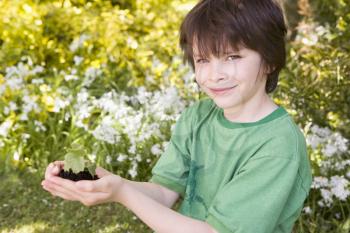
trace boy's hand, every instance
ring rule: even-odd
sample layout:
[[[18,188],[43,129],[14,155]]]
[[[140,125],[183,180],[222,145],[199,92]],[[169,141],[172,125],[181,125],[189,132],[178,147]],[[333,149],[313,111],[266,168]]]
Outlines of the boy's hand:
[[[108,202],[119,202],[119,194],[121,189],[124,182],[124,179],[119,176],[112,173],[100,167],[96,168],[96,173],[99,179],[94,181],[89,181],[85,180],[74,182],[57,176],[64,165],[62,161],[56,161],[53,165],[49,165],[45,173],[45,179],[41,183],[44,189],[51,193],[52,195],[60,197],[67,200],[75,201],[79,201],[85,205],[90,206]]]
[[[64,168],[64,161],[56,161],[54,162],[49,164],[47,168],[46,167],[45,175],[45,179],[49,179],[47,178],[54,176],[58,176],[59,172]]]

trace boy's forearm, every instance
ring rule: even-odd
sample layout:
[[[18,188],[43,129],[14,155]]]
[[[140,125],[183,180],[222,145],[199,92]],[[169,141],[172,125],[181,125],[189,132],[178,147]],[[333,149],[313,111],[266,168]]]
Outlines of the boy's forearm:
[[[173,203],[169,203],[169,202],[164,195],[159,186],[159,185],[147,182],[139,182],[127,180],[123,180],[137,190],[151,198],[156,201],[170,208],[170,206],[171,208]]]
[[[118,202],[120,203],[137,215],[140,219],[157,233],[193,233],[197,232],[206,233],[216,233],[212,227],[205,222],[194,219],[180,214],[156,201],[147,195],[143,193],[134,187],[129,182],[125,182],[122,187],[120,191],[119,198]]]

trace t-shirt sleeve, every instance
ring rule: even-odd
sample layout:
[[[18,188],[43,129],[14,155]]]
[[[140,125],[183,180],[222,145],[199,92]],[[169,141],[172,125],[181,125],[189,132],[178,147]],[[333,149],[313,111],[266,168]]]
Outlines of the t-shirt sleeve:
[[[191,109],[186,109],[181,115],[176,123],[169,142],[164,152],[161,156],[152,170],[152,176],[150,182],[159,184],[174,191],[179,193],[182,196],[184,196],[186,185],[187,180],[189,172],[190,162],[190,148],[192,141],[192,118]]]
[[[273,232],[273,231],[286,204],[289,196],[292,191],[292,188],[297,179],[298,173],[298,161],[282,157],[265,156],[251,160],[221,189],[218,192],[210,207],[206,221],[220,233],[254,233]]]

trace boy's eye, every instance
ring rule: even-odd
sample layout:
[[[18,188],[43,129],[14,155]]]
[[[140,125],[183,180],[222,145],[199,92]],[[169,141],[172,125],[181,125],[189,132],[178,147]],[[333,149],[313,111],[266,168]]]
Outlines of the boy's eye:
[[[233,60],[241,58],[241,56],[237,55],[231,55],[227,57],[227,60]]]
[[[196,63],[204,63],[208,61],[208,59],[202,58],[198,58],[197,60],[196,58]]]

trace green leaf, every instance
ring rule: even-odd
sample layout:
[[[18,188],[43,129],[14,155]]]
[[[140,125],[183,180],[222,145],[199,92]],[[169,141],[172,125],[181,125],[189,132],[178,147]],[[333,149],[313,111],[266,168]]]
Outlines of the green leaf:
[[[87,161],[85,167],[88,169],[89,173],[93,176],[97,175],[96,174],[95,169],[96,171],[96,164],[92,163],[88,161],[88,163]]]
[[[79,172],[84,170],[85,165],[85,161],[83,157],[79,155],[74,153],[68,152],[65,156],[65,170],[68,171],[69,171],[70,168],[74,173],[79,173]]]

